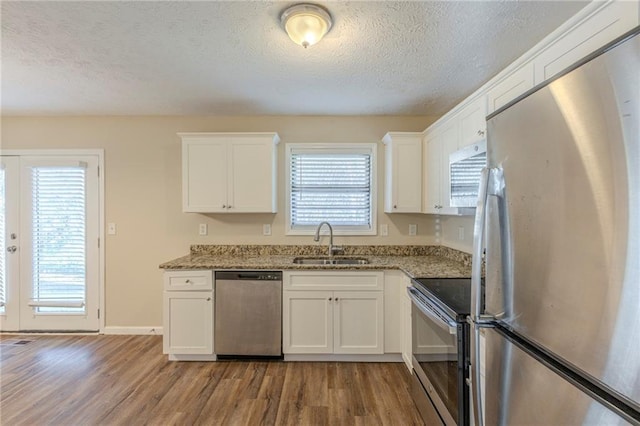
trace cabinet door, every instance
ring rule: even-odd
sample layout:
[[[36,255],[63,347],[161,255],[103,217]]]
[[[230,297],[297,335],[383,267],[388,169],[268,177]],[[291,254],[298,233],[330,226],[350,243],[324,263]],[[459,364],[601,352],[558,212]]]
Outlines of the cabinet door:
[[[534,87],[534,67],[533,63],[529,62],[514,72],[488,91],[487,95],[488,99],[488,113],[492,113],[524,93]]]
[[[164,291],[163,339],[163,354],[213,354],[213,300],[211,291]]]
[[[458,148],[462,148],[482,140],[486,138],[486,97],[483,95],[471,103],[461,111],[458,117],[459,123],[459,137]]]
[[[420,134],[408,136],[390,134],[391,141],[387,142],[384,153],[387,157],[385,209],[386,213],[420,213],[422,206],[422,143]]]
[[[311,353],[318,354],[333,353],[333,319],[332,312],[333,294],[329,291],[283,291],[283,354],[298,354]]]
[[[578,25],[567,32],[540,53],[534,60],[536,84],[542,83],[606,44],[638,25],[640,2],[636,1],[612,1],[610,2],[603,2],[603,6],[597,12],[592,14]]]
[[[425,166],[426,164],[425,177],[426,181],[424,186],[425,188],[423,213],[439,214],[441,178],[441,162],[442,138],[436,135],[426,137],[424,144],[426,153]]]
[[[384,337],[383,292],[349,292],[335,291],[334,296],[334,354],[382,354],[384,350]]]
[[[392,270],[384,272],[384,353],[400,353],[402,352],[403,302],[403,277],[407,277],[402,271],[396,270]]]
[[[228,212],[253,212],[276,213],[275,197],[276,189],[274,178],[276,174],[275,165],[275,146],[272,138],[246,137],[248,138],[234,138],[230,144],[230,154]]]
[[[402,309],[402,357],[409,371],[412,371],[412,321],[411,314],[412,302],[406,291],[406,287],[410,284],[408,276],[403,286]]]
[[[457,208],[450,207],[450,175],[449,158],[451,154],[458,150],[458,127],[456,122],[452,122],[445,127],[440,135],[442,139],[441,157],[440,184],[440,204],[439,214],[457,214]]]
[[[183,141],[182,150],[183,198],[183,212],[226,212],[227,198],[227,145],[225,141],[199,138],[197,139]]]

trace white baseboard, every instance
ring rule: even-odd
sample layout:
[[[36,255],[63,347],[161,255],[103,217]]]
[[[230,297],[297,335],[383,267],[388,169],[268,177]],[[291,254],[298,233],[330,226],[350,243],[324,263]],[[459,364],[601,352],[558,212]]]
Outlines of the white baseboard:
[[[403,362],[402,354],[391,353],[387,354],[338,354],[284,354],[284,361],[303,361],[326,362],[336,361],[345,362]]]
[[[131,327],[126,327],[106,326],[101,334],[110,335],[163,335],[163,329],[161,326]]]
[[[208,355],[202,354],[180,355],[176,354],[168,354],[168,361],[216,361],[218,357],[214,354],[210,354]]]

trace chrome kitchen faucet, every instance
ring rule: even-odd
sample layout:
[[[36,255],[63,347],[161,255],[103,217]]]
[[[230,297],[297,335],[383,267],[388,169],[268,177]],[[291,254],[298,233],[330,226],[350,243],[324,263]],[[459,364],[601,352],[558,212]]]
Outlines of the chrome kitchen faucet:
[[[328,250],[328,256],[334,256],[335,253],[344,251],[342,247],[333,245],[333,231],[332,227],[329,222],[323,220],[318,226],[315,233],[314,240],[315,242],[319,242],[320,238],[320,230],[325,223],[329,227],[330,236]]]

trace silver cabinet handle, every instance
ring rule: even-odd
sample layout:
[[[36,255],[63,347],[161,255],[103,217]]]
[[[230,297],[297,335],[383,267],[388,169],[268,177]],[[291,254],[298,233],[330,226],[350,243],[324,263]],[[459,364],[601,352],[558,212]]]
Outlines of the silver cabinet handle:
[[[477,133],[479,136],[483,136],[485,133],[486,132],[482,130],[478,130]]]
[[[190,279],[186,279],[185,282],[186,284],[190,284],[191,282],[191,280]]]
[[[337,298],[336,296],[335,301],[338,302],[339,300],[338,296]]]
[[[213,298],[209,297],[205,300],[207,301],[211,301],[212,299]]]
[[[6,248],[9,253],[15,253],[17,251],[17,247],[15,246],[10,246]]]
[[[332,301],[332,297],[328,297],[330,298],[327,300]]]
[[[228,208],[227,207],[227,206],[223,204],[222,207],[224,209]]]
[[[13,240],[17,239],[17,235],[15,233],[11,233],[10,236],[11,239]]]
[[[393,208],[396,209],[397,209],[397,205],[394,205]]]
[[[227,209],[231,209],[232,207],[233,206],[229,205],[228,204]]]

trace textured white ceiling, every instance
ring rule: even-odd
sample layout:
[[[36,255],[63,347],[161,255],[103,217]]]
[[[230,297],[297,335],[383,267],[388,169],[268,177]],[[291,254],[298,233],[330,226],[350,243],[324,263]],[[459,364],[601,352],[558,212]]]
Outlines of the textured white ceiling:
[[[306,50],[292,42],[279,26],[279,14],[293,2],[234,1],[185,2],[181,1],[43,2],[2,1],[2,114],[173,115],[439,115],[447,111],[587,4],[583,2],[527,1],[319,2],[330,10],[335,25],[324,40]]]

